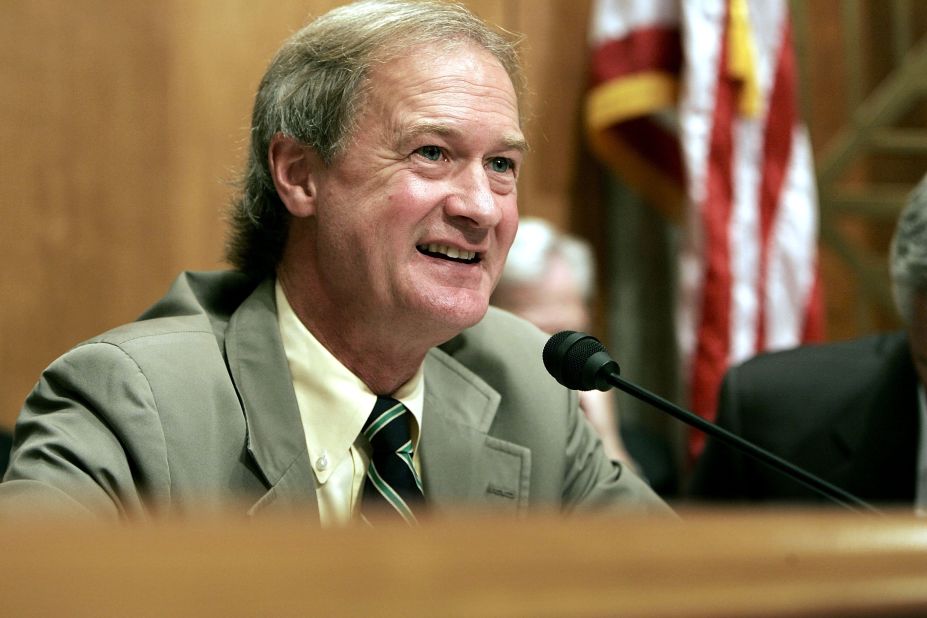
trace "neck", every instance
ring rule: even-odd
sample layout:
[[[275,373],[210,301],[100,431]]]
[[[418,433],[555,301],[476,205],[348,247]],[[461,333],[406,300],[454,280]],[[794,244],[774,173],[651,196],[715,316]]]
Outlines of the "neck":
[[[330,306],[323,295],[313,293],[311,283],[295,276],[293,271],[280,267],[277,275],[289,303],[297,317],[313,335],[334,357],[359,378],[377,395],[390,395],[415,376],[420,368],[429,349],[442,341],[423,340],[421,329],[414,333],[402,333],[395,323],[377,324],[375,319],[358,316],[347,308]]]
[[[383,346],[378,342],[362,339],[358,342],[350,341],[350,337],[339,333],[333,338],[323,331],[316,332],[308,324],[307,326],[320,343],[334,355],[341,363],[365,383],[375,395],[390,395],[415,376],[422,364],[429,348],[422,350],[412,350],[410,346],[395,347]]]

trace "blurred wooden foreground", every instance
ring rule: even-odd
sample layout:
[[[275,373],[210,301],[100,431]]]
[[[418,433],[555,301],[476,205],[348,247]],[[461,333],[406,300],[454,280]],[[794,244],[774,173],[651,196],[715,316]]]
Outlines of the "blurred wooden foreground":
[[[680,521],[644,519],[542,518],[518,522],[479,518],[429,522],[419,528],[359,528],[321,531],[295,520],[201,520],[134,527],[6,522],[0,530],[2,606],[4,615],[133,616],[604,616],[724,617],[731,616],[927,616],[927,522],[901,513],[881,518],[830,512],[693,512]]]

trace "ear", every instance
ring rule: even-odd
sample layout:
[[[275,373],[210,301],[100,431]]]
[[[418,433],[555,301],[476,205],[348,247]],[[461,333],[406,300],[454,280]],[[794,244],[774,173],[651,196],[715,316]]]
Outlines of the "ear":
[[[314,215],[317,195],[315,183],[320,160],[313,150],[297,140],[282,133],[276,133],[271,140],[268,152],[269,167],[276,190],[282,201],[292,216],[302,218]]]

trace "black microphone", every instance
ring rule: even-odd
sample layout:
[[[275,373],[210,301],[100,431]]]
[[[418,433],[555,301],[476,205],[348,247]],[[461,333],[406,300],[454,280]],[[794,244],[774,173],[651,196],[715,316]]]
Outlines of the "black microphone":
[[[690,425],[747,455],[787,475],[836,503],[853,511],[865,510],[874,513],[881,513],[868,503],[724,429],[620,377],[619,364],[611,358],[603,344],[593,336],[575,331],[562,331],[550,337],[543,351],[543,362],[548,372],[561,384],[570,389],[587,391],[595,389],[605,391],[614,386]]]

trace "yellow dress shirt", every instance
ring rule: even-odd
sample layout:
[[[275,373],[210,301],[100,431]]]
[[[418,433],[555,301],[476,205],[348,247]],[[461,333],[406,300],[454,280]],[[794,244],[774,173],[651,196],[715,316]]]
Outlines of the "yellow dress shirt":
[[[362,495],[369,457],[366,440],[358,439],[362,428],[376,401],[376,395],[320,343],[298,318],[288,301],[278,280],[275,287],[278,324],[294,387],[305,437],[309,459],[314,473],[322,526],[349,523],[357,510]],[[415,420],[412,427],[415,468],[421,473],[418,444],[421,433],[424,392],[423,372],[421,366],[415,376],[391,395],[409,409]]]

